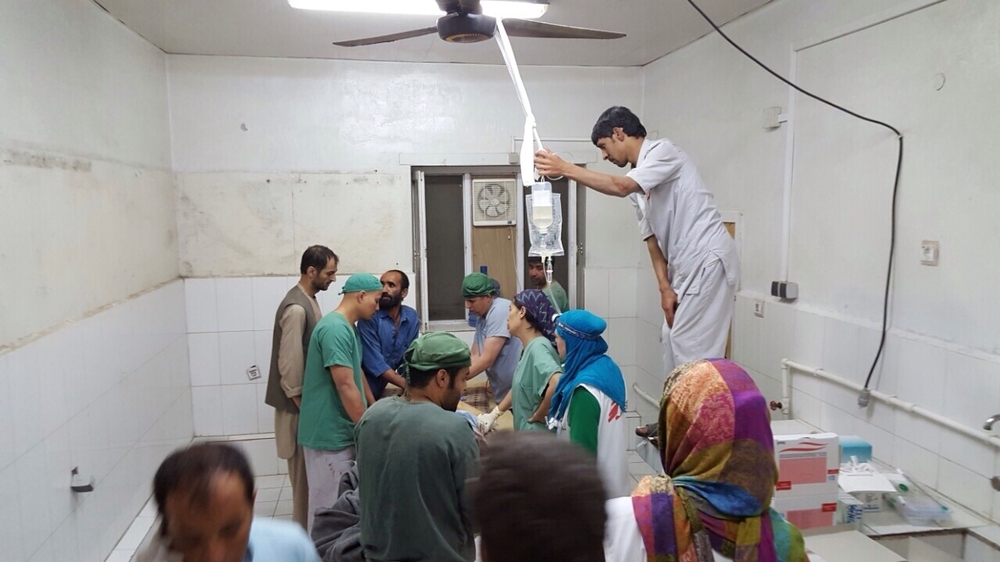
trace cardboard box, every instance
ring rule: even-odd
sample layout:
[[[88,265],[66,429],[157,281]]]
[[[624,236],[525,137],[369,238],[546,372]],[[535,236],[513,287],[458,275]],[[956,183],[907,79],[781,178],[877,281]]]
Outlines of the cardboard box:
[[[831,433],[817,434],[775,435],[775,454],[779,474],[776,497],[824,496],[835,504],[838,492],[838,479],[840,463],[838,435]]]
[[[853,492],[850,494],[862,503],[862,508],[865,513],[880,512],[885,509],[884,493],[877,491],[861,491],[857,492]]]
[[[853,525],[859,529],[862,522],[864,511],[864,503],[859,500],[850,494],[840,491],[838,497],[838,504],[836,518],[837,524],[848,525]]]
[[[800,529],[812,529],[833,526],[838,504],[836,496],[804,496],[775,498],[772,503],[772,507],[786,519]]]

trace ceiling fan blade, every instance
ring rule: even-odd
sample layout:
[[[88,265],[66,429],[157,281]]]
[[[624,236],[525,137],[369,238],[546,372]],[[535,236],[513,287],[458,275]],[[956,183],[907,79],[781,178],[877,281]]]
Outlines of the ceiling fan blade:
[[[371,45],[391,42],[433,34],[437,32],[437,27],[430,27],[417,30],[414,30],[386,35],[366,38],[346,41],[335,42],[332,44],[343,47],[351,47]]]
[[[502,20],[508,35],[514,37],[548,38],[557,39],[613,39],[622,38],[627,35],[622,33],[568,26],[523,19],[509,18]]]

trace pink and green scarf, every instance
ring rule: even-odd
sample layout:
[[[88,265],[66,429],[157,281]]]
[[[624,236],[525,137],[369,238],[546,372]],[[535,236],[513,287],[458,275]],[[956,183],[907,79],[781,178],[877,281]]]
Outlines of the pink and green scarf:
[[[748,374],[734,362],[721,359],[688,363],[676,369],[665,383],[659,416],[660,455],[666,475],[645,477],[632,494],[633,506],[650,562],[712,562],[714,550],[738,562],[808,562],[801,533],[770,508],[777,477],[769,415],[765,400]]]

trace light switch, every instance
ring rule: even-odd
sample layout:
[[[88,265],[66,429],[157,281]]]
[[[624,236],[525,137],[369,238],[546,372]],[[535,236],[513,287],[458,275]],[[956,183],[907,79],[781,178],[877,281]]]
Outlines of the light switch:
[[[931,241],[923,240],[921,246],[921,265],[936,266],[938,265],[939,251],[939,241]]]

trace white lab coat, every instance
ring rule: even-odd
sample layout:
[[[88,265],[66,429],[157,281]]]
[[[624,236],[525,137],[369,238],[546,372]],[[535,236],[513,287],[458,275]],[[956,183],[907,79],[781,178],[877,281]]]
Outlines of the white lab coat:
[[[643,562],[647,560],[647,554],[633,510],[632,498],[627,496],[608,500],[605,505],[607,516],[605,543],[605,556],[606,562]],[[732,560],[713,550],[714,562],[724,562]]]
[[[642,239],[655,235],[659,246],[668,262],[668,276],[679,301],[673,328],[663,330],[664,346],[669,346],[672,358],[664,357],[665,370],[692,360],[723,357],[734,310],[736,289],[739,283],[740,267],[736,244],[728,233],[714,202],[714,196],[707,190],[694,164],[684,152],[666,139],[655,140],[645,139],[636,165],[627,175],[639,184],[643,193],[632,195]]]

